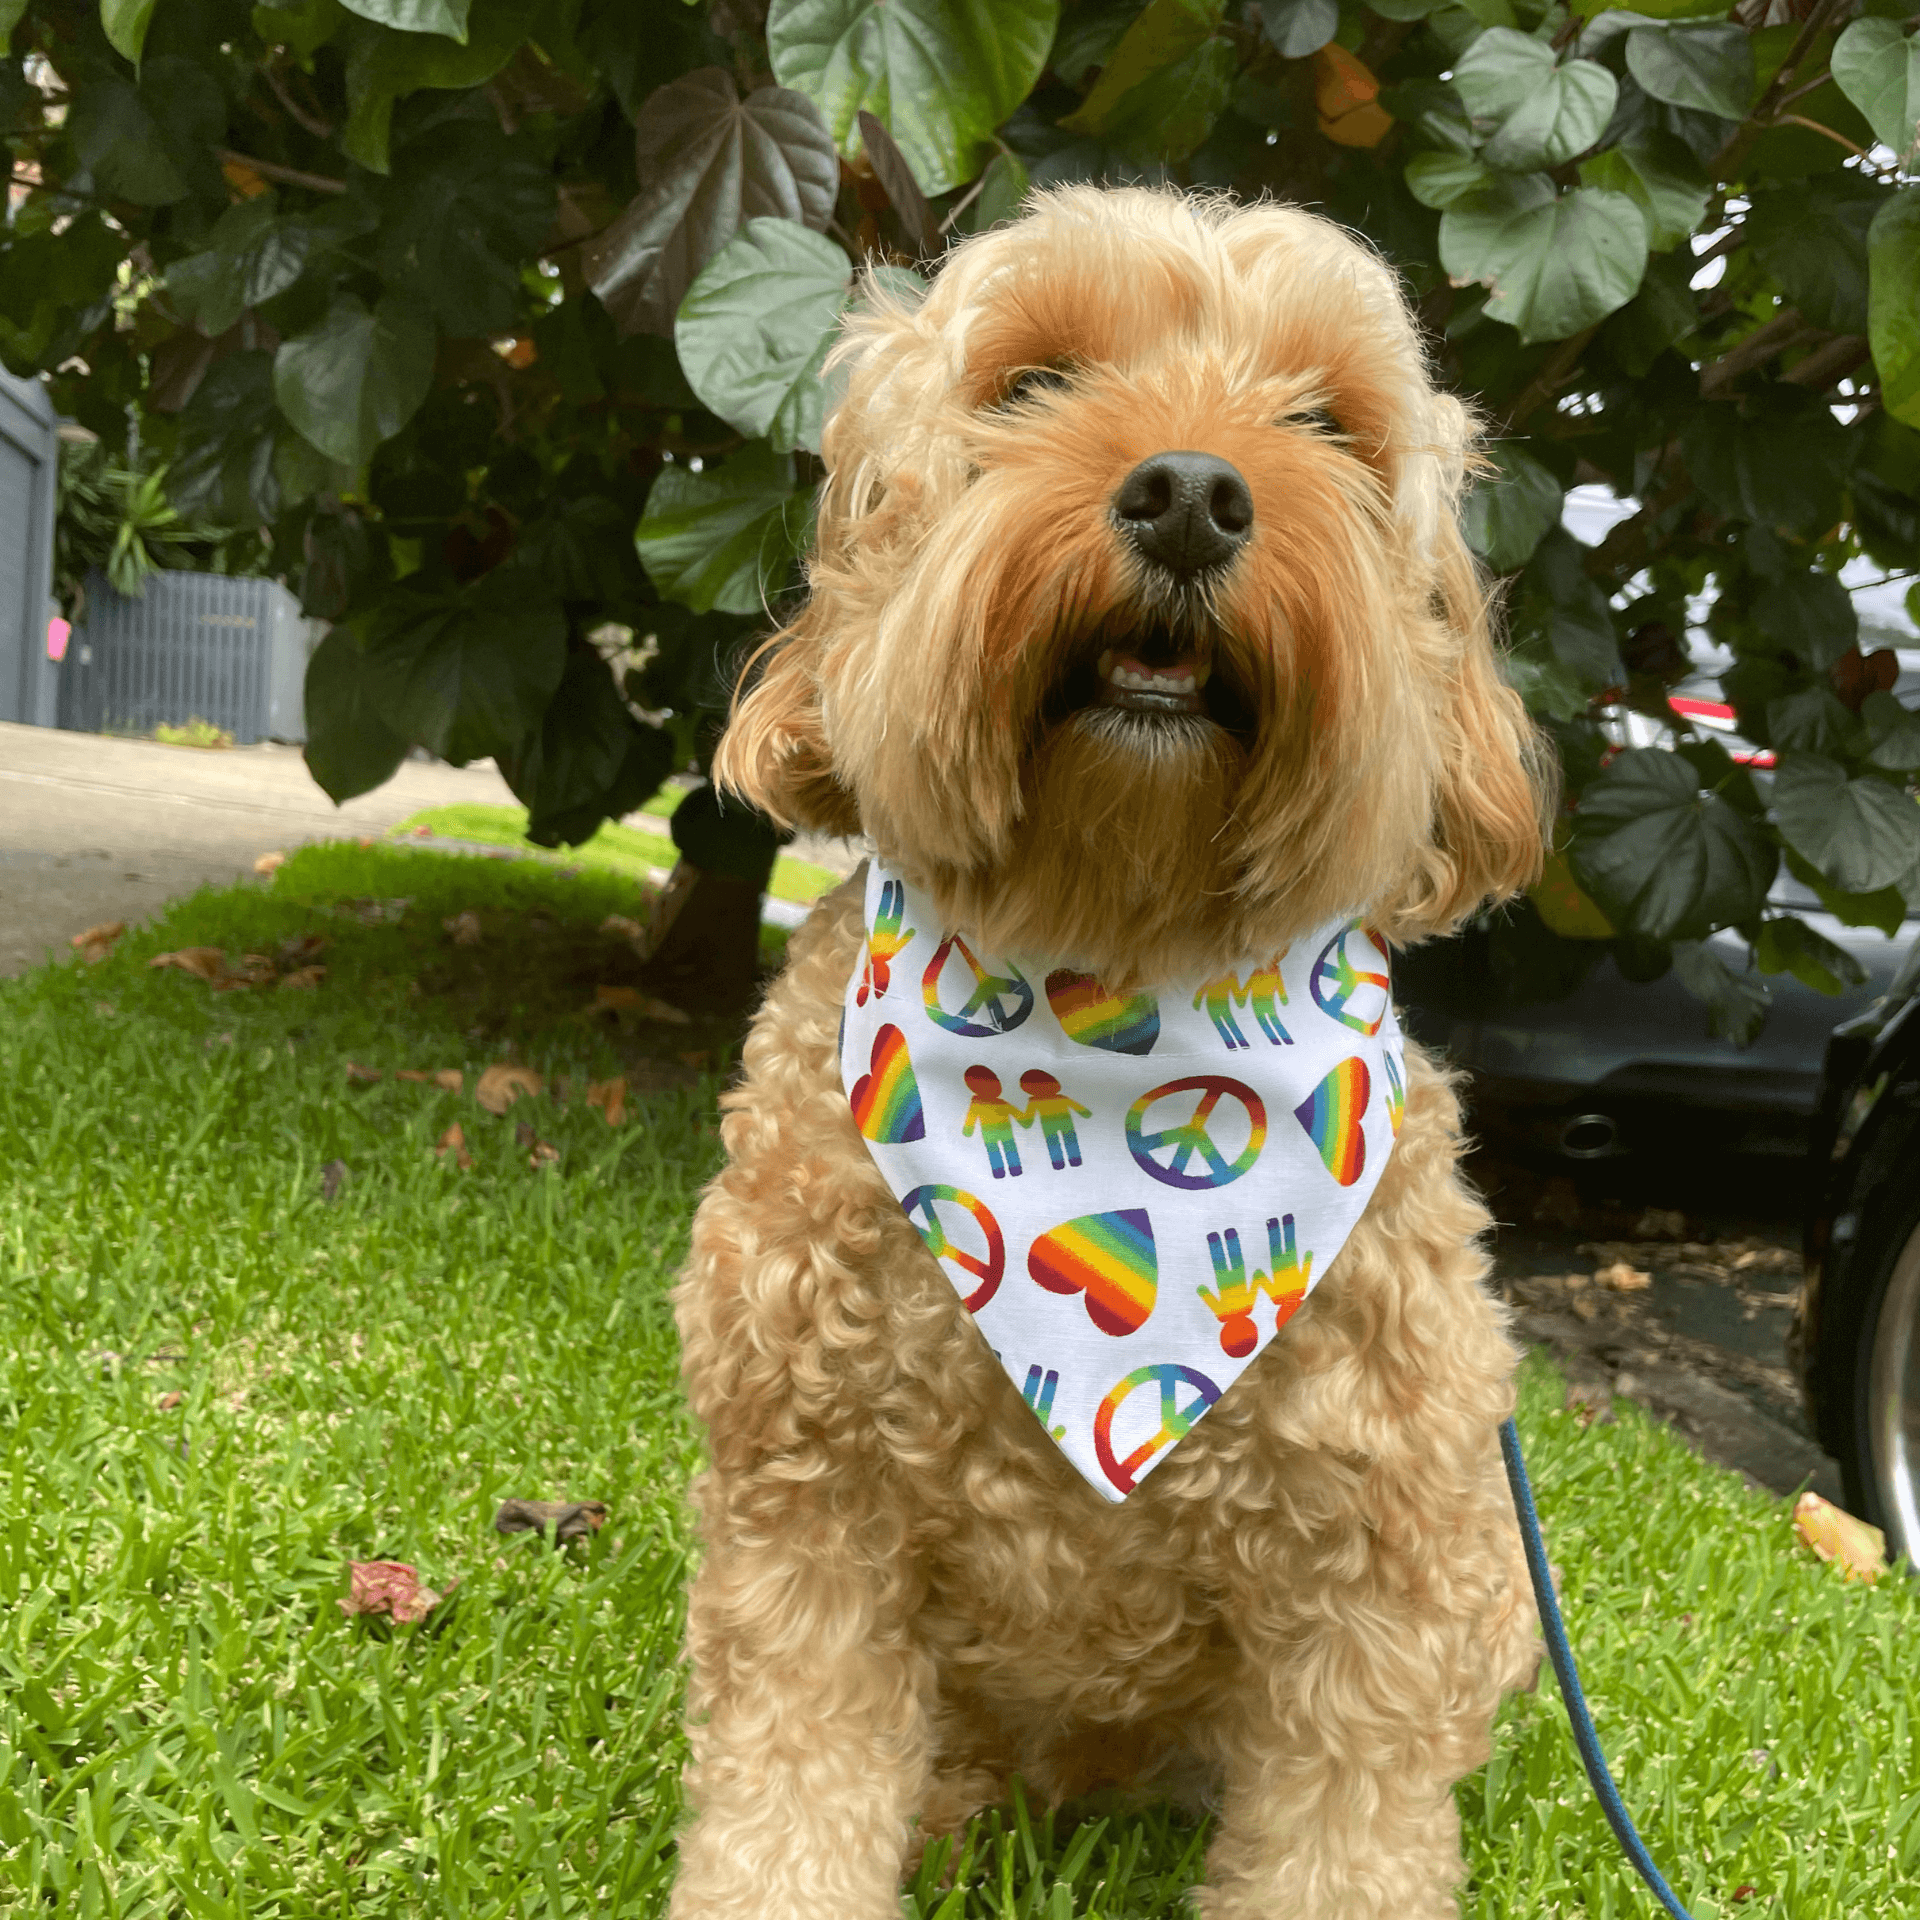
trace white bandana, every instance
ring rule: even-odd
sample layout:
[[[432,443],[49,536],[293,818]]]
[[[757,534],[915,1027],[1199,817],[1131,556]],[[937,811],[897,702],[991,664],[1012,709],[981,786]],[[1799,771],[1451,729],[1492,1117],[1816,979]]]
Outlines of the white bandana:
[[[1113,996],[1092,976],[1019,958],[991,958],[940,927],[929,900],[873,861],[866,882],[866,943],[846,989],[840,1047],[843,1087],[872,1157],[1036,1416],[1082,1475],[1108,1500],[1122,1500],[1216,1401],[1291,1316],[1347,1240],[1390,1154],[1404,1109],[1404,1057],[1383,942],[1355,921],[1326,926],[1283,952],[1154,989]]]

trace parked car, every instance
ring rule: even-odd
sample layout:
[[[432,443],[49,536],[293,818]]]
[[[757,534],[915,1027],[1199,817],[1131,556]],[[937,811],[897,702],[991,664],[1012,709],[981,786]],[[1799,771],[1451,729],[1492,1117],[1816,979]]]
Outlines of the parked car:
[[[1810,891],[1783,875],[1771,900],[1850,952],[1867,973],[1864,985],[1830,998],[1786,975],[1771,977],[1772,1008],[1759,1038],[1746,1049],[1708,1033],[1707,1012],[1671,972],[1649,982],[1626,978],[1611,951],[1597,947],[1584,975],[1526,991],[1501,968],[1499,946],[1484,928],[1395,957],[1395,987],[1409,1031],[1472,1073],[1475,1125],[1537,1155],[1572,1161],[1599,1160],[1691,1142],[1705,1120],[1728,1152],[1798,1157],[1806,1151],[1818,1103],[1823,1058],[1832,1029],[1878,1003],[1920,942],[1920,916],[1911,916],[1893,938],[1873,928],[1847,928],[1823,911]],[[1736,971],[1748,965],[1747,944],[1735,933],[1722,933],[1712,944]]]
[[[1872,1006],[1836,1031],[1828,1045],[1814,1131],[1812,1196],[1806,1238],[1806,1285],[1794,1345],[1816,1436],[1842,1466],[1850,1508],[1886,1531],[1889,1552],[1920,1562],[1920,951],[1913,951],[1888,989]]]

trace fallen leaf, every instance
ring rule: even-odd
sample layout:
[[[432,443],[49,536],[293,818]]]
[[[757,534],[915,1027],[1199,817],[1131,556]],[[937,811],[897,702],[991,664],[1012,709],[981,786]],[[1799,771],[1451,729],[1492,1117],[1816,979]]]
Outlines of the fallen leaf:
[[[411,829],[412,835],[417,838],[431,837],[432,827],[428,824],[420,824]]]
[[[1381,84],[1366,65],[1337,43],[1328,43],[1314,56],[1316,105],[1320,132],[1338,145],[1368,149],[1379,144],[1394,123],[1392,117],[1376,103]]]
[[[297,969],[280,977],[278,984],[281,989],[293,989],[300,990],[317,988],[328,972],[324,965],[314,965]]]
[[[224,951],[216,947],[194,947],[152,956],[148,964],[151,969],[176,968],[208,981],[222,977],[226,972]]]
[[[462,1091],[464,1080],[463,1070],[453,1068],[437,1070],[411,1069],[403,1068],[395,1071],[395,1080],[433,1084],[456,1094]]]
[[[284,851],[275,850],[261,854],[253,864],[253,871],[259,875],[271,875],[286,863],[287,856]]]
[[[478,914],[470,909],[442,920],[443,927],[456,945],[469,946],[480,944],[483,936],[482,927]]]
[[[1638,1269],[1622,1261],[1599,1268],[1593,1277],[1598,1285],[1611,1291],[1623,1293],[1643,1291],[1650,1288],[1652,1277],[1649,1271]]]
[[[83,962],[90,965],[98,964],[105,959],[127,928],[124,920],[97,924],[70,938],[70,946],[78,952]]]
[[[628,1084],[624,1075],[607,1080],[589,1082],[586,1093],[587,1103],[600,1111],[609,1126],[618,1127],[624,1121]]]
[[[627,986],[600,984],[595,987],[594,1012],[611,1011],[665,1024],[691,1025],[691,1016],[676,1006]]]
[[[541,1167],[556,1164],[560,1157],[559,1150],[550,1143],[536,1139],[528,1156],[530,1170],[538,1171]]]
[[[504,1535],[536,1531],[551,1534],[556,1545],[588,1537],[605,1523],[609,1511],[603,1502],[595,1501],[569,1503],[508,1499],[501,1504],[493,1523],[496,1531]]]
[[[384,1070],[377,1067],[367,1066],[348,1061],[345,1067],[347,1077],[350,1082],[360,1084],[368,1084],[378,1082],[384,1078]]]
[[[516,1124],[515,1132],[516,1144],[522,1147],[530,1147],[535,1143],[538,1137],[536,1130],[529,1122],[522,1120]]]
[[[448,1127],[436,1143],[436,1157],[444,1161],[450,1154],[454,1156],[457,1166],[462,1170],[470,1169],[473,1164],[473,1157],[465,1144],[464,1133],[460,1124],[456,1122]]]
[[[288,970],[304,965],[332,944],[330,937],[323,934],[309,933],[286,940],[276,949],[275,962],[281,969]]]
[[[1846,1579],[1873,1584],[1886,1569],[1884,1533],[1810,1491],[1801,1494],[1792,1512],[1796,1536],[1823,1561],[1839,1564]]]
[[[156,1404],[159,1410],[171,1410],[181,1405],[185,1397],[184,1392],[177,1390],[171,1390],[158,1396]]]
[[[1633,1229],[1635,1239],[1665,1239],[1684,1241],[1687,1237],[1687,1221],[1684,1212],[1648,1206]]]
[[[1578,1192],[1571,1180],[1563,1176],[1557,1176],[1548,1180],[1532,1210],[1533,1223],[1569,1227],[1577,1226],[1581,1213],[1581,1204]]]
[[[332,1202],[336,1197],[349,1171],[344,1160],[335,1159],[325,1164],[321,1170],[321,1194],[324,1202]]]
[[[397,1622],[408,1624],[419,1623],[445,1596],[420,1584],[416,1569],[409,1564],[389,1561],[350,1562],[349,1595],[337,1602],[345,1615],[386,1613]]]
[[[544,1077],[535,1069],[497,1062],[483,1071],[476,1086],[475,1098],[484,1109],[497,1115],[503,1114],[522,1096],[538,1096],[544,1088]]]
[[[633,942],[645,940],[647,929],[643,923],[624,915],[611,914],[601,924],[599,931]]]

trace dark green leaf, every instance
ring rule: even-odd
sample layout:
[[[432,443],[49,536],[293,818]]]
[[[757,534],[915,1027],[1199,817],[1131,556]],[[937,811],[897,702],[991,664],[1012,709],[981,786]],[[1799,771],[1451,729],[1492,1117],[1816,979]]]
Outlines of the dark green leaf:
[[[591,649],[576,647],[567,654],[563,678],[538,725],[501,758],[501,772],[529,813],[528,838],[541,845],[578,844],[590,838],[606,819],[617,819],[640,808],[673,768],[673,737],[664,730],[640,724],[621,701],[606,663]]]
[[[566,660],[566,623],[559,605],[535,584],[487,578],[452,600],[395,603],[353,622],[365,653],[371,695],[392,728],[454,765],[511,751],[540,720],[560,682]]]
[[[1754,950],[1760,970],[1768,974],[1790,973],[1804,984],[1824,994],[1835,995],[1865,983],[1867,970],[1849,950],[1826,938],[1797,917],[1782,917],[1764,921]]]
[[[751,445],[697,474],[676,463],[656,477],[634,538],[641,559],[662,595],[693,610],[759,614],[782,584],[804,534],[806,507],[793,491],[792,461],[761,445]]]
[[[1488,450],[1498,472],[1477,481],[1467,498],[1462,525],[1468,542],[1496,573],[1508,573],[1523,565],[1544,536],[1560,520],[1565,490],[1539,460],[1514,442],[1499,441]]]
[[[1590,550],[1557,523],[1540,540],[1521,579],[1521,604],[1525,615],[1543,623],[1553,652],[1587,690],[1596,692],[1621,685],[1626,678],[1607,595],[1585,569]]]
[[[439,35],[465,43],[470,0],[339,0],[348,10],[366,19],[404,32]]]
[[[1490,166],[1515,173],[1563,164],[1591,146],[1606,128],[1614,108],[1618,88],[1613,75],[1592,60],[1573,59],[1559,65],[1550,47],[1510,28],[1494,27],[1479,36],[1455,65],[1453,80],[1479,135],[1485,140],[1484,157]]]
[[[282,216],[276,195],[269,193],[231,207],[213,226],[208,250],[174,263],[166,272],[166,286],[176,308],[203,333],[214,338],[230,329],[245,311],[277,296],[298,281],[322,234],[313,222]]]
[[[976,176],[993,130],[1024,100],[1042,70],[1056,32],[1058,0],[788,0],[772,0],[766,27],[768,53],[776,80],[810,97],[820,110],[834,139],[849,157],[859,150],[857,114],[867,108],[888,128],[926,193],[942,194]]]
[[[1670,133],[1654,129],[1619,146],[1606,149],[1580,164],[1582,184],[1625,193],[1639,206],[1647,222],[1650,246],[1656,252],[1667,252],[1688,238],[1698,225],[1709,198],[1709,182],[1687,146]]]
[[[1229,101],[1238,64],[1238,54],[1229,40],[1214,36],[1173,64],[1155,71],[1120,97],[1107,118],[1102,138],[1114,150],[1140,164],[1171,163],[1186,159],[1204,142]]]
[[[1701,794],[1693,769],[1678,757],[1656,749],[1631,749],[1619,755],[1580,795],[1571,858],[1579,881],[1616,926],[1654,938],[1695,937],[1749,918],[1759,910],[1777,867],[1777,854],[1767,835],[1720,797]]]
[[[967,215],[969,231],[981,231],[1017,217],[1030,186],[1028,169],[1018,156],[1010,151],[1002,151],[993,158],[982,177],[981,189]]]
[[[1844,93],[1866,117],[1876,138],[1904,162],[1911,162],[1920,143],[1920,39],[1907,34],[1903,23],[1890,18],[1857,19],[1838,36],[1831,55],[1831,74]]]
[[[1486,191],[1497,184],[1489,167],[1474,155],[1441,149],[1419,152],[1406,165],[1405,176],[1409,189],[1420,203],[1435,210],[1443,210],[1469,195]]]
[[[1475,149],[1472,131],[1464,106],[1453,89],[1436,80],[1415,79],[1383,87],[1379,99],[1382,107],[1419,139],[1440,150],[1461,155],[1472,155]]]
[[[1765,1025],[1772,997],[1766,984],[1749,973],[1737,972],[1706,942],[1676,941],[1672,951],[1673,970],[1687,991],[1707,1006],[1709,1032],[1742,1047],[1750,1045]]]
[[[298,0],[290,7],[255,6],[251,17],[255,34],[267,46],[284,47],[304,62],[338,33],[348,17],[340,0]]]
[[[1891,936],[1900,931],[1905,915],[1905,904],[1900,889],[1892,886],[1861,895],[1849,894],[1831,886],[1820,873],[1789,846],[1784,852],[1789,873],[1815,893],[1823,909],[1847,926],[1872,926]]]
[[[1897,787],[1873,776],[1849,778],[1843,767],[1826,758],[1794,753],[1782,759],[1775,778],[1774,807],[1782,836],[1835,887],[1851,894],[1868,894],[1901,883],[1920,861],[1920,804]]]
[[[352,294],[340,293],[317,325],[281,343],[274,360],[274,394],[288,421],[324,455],[358,472],[381,442],[399,432],[424,400],[432,377],[435,342],[433,324],[416,306],[389,295],[371,312]]]
[[[495,76],[526,37],[534,10],[532,0],[472,0],[465,45],[436,34],[404,33],[356,19],[345,36],[348,119],[339,140],[347,155],[376,173],[387,173],[394,103],[421,89],[455,90],[478,86]]]
[[[1890,692],[1876,691],[1869,694],[1862,706],[1861,715],[1873,743],[1870,757],[1873,765],[1896,771],[1920,768],[1920,714],[1907,708]]]
[[[1261,26],[1266,37],[1283,58],[1298,59],[1314,53],[1333,39],[1340,17],[1338,0],[1261,0],[1260,12]]]
[[[335,626],[308,659],[304,696],[308,738],[303,755],[316,782],[338,804],[380,786],[393,774],[408,751],[408,741],[389,727],[365,657],[349,627]]]
[[[1557,340],[1582,331],[1626,303],[1638,289],[1649,257],[1646,221],[1637,206],[1624,194],[1582,188],[1559,196],[1547,175],[1533,174],[1454,204],[1442,216],[1439,240],[1441,262],[1456,285],[1478,282],[1492,289],[1485,313],[1514,326],[1526,342]]]
[[[101,25],[110,43],[127,60],[137,66],[140,62],[144,43],[156,0],[100,0]],[[7,23],[9,35],[13,22]]]
[[[749,436],[767,436],[778,454],[802,445],[817,451],[826,397],[819,373],[852,277],[848,257],[836,244],[787,220],[753,219],[709,263],[683,301],[675,329],[676,350],[688,380],[706,407]]]
[[[1703,494],[1722,512],[1769,527],[1812,534],[1834,524],[1841,511],[1843,486],[1856,441],[1814,394],[1775,385],[1738,404],[1719,402],[1701,406],[1681,430],[1681,442],[1689,473]]]
[[[1920,187],[1908,186],[1892,197],[1876,214],[1869,233],[1869,336],[1874,363],[1880,377],[1882,403],[1890,415],[1910,426],[1920,426]]]
[[[1857,740],[1859,725],[1828,684],[1815,684],[1767,701],[1767,744],[1778,751],[1799,751],[1831,755],[1843,753]]]
[[[493,121],[456,123],[410,145],[397,157],[390,185],[382,198],[387,211],[374,259],[387,286],[426,307],[450,336],[484,336],[511,331],[528,305],[520,277],[521,261],[536,252],[552,224],[556,199],[552,173],[528,143],[508,141]]]
[[[158,121],[135,86],[117,78],[99,78],[80,91],[70,106],[66,127],[77,159],[105,195],[145,206],[165,205],[186,197],[189,182],[171,152]]]
[[[1858,637],[1858,622],[1849,592],[1835,576],[1824,572],[1798,570],[1786,572],[1755,599],[1752,617],[1761,631],[1813,669],[1825,671],[1854,647]]]
[[[1889,197],[1887,190],[1859,172],[1843,169],[1804,180],[1773,185],[1755,193],[1744,225],[1753,258],[1778,281],[1783,293],[1813,325],[1844,333],[1866,333],[1868,324],[1868,232],[1874,216]]]
[[[823,230],[832,215],[840,169],[831,136],[811,100],[787,88],[760,88],[742,103],[727,73],[707,67],[678,79],[648,97],[636,128],[643,188],[619,219],[584,250],[584,261],[593,289],[625,331],[670,332],[681,301],[695,277],[748,218],[775,217]]]
[[[1745,118],[1754,89],[1754,66],[1751,40],[1744,28],[1733,24],[1635,27],[1627,37],[1626,64],[1635,81],[1653,99],[1737,121]]]

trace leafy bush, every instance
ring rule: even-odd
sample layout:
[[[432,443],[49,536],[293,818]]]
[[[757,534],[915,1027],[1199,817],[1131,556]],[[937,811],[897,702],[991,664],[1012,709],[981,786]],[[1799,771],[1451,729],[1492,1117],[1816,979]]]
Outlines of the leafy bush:
[[[1497,470],[1472,507],[1477,544],[1508,587],[1515,677],[1560,744],[1571,808],[1547,924],[1630,941],[1636,973],[1678,962],[1730,1032],[1764,1016],[1764,981],[1728,972],[1698,943],[1728,925],[1752,940],[1760,971],[1844,980],[1848,957],[1767,897],[1783,861],[1847,922],[1889,924],[1920,897],[1920,720],[1895,698],[1892,652],[1863,652],[1839,567],[1860,554],[1896,574],[1920,566],[1920,45],[1898,0],[1646,0],[1641,13],[1590,0],[1235,0],[771,0],[313,0],[0,0],[13,40],[0,91],[21,196],[0,246],[0,350],[15,369],[48,369],[59,404],[111,440],[135,403],[182,506],[271,531],[275,564],[334,630],[309,685],[315,774],[338,797],[378,784],[413,742],[454,760],[496,754],[544,840],[581,839],[707,745],[733,658],[793,577],[817,468],[822,343],[863,272],[927,268],[951,236],[1009,216],[1029,186],[1080,178],[1167,180],[1306,200],[1365,232],[1400,270],[1430,330],[1438,371],[1493,423]],[[1741,734],[1778,765],[1747,764],[1667,703],[1701,595]],[[1593,548],[1559,524],[1565,491],[1602,482],[1637,508]],[[617,679],[609,624],[641,643]]]

